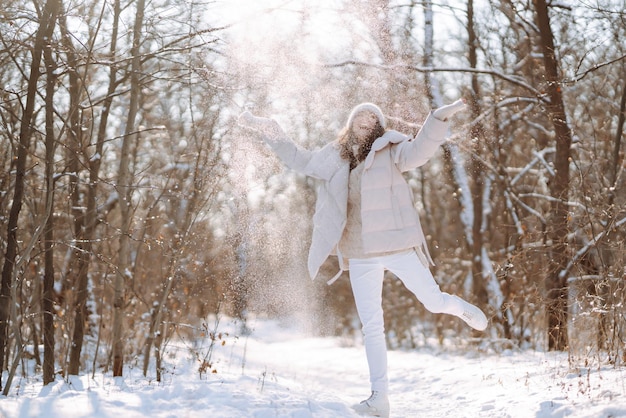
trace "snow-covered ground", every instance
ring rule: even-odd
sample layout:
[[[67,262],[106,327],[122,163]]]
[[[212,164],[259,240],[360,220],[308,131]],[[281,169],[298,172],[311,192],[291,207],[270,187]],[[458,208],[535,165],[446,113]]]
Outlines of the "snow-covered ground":
[[[350,406],[368,396],[369,387],[363,346],[337,338],[314,338],[273,321],[257,320],[251,323],[252,333],[247,337],[238,336],[225,325],[212,350],[211,365],[200,377],[198,354],[202,359],[209,351],[209,338],[197,346],[185,341],[170,342],[167,347],[165,370],[161,384],[154,380],[154,375],[144,378],[139,367],[129,367],[123,379],[101,374],[73,377],[68,383],[61,378],[44,388],[38,378],[15,378],[10,397],[0,397],[0,416],[10,418],[42,417],[51,418],[92,417],[96,418],[169,417],[356,417]],[[433,348],[422,348],[414,350],[390,351],[389,356],[391,417],[626,417],[626,370],[606,366],[572,369],[565,354],[528,351],[495,353],[485,349],[441,350]]]

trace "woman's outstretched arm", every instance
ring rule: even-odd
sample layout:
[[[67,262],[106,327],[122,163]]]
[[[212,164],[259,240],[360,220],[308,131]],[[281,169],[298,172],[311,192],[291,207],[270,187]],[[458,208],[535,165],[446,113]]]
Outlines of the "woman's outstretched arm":
[[[281,160],[287,167],[311,177],[325,179],[334,172],[328,167],[328,163],[323,156],[320,151],[310,151],[296,144],[284,131],[276,121],[272,119],[254,116],[250,112],[246,111],[239,116],[238,123],[240,126],[253,131],[260,136],[263,140]]]
[[[395,150],[394,160],[401,171],[407,171],[424,165],[435,153],[441,144],[445,142],[445,136],[449,126],[448,119],[457,112],[465,108],[465,102],[461,99],[449,105],[443,106],[431,112],[418,133],[415,137],[398,145]]]

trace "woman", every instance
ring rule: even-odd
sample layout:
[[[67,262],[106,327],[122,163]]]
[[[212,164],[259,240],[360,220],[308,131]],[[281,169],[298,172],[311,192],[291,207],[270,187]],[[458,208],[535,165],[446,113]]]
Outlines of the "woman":
[[[464,101],[460,100],[431,112],[418,134],[413,138],[392,130],[386,130],[385,118],[380,108],[371,103],[363,103],[353,109],[339,138],[316,151],[306,150],[292,142],[274,120],[256,117],[246,111],[240,116],[239,124],[258,133],[288,167],[320,180],[308,263],[309,273],[314,278],[323,262],[331,255],[338,255],[341,270],[348,269],[353,293],[362,328],[370,376],[371,396],[354,407],[361,414],[385,417],[389,415],[387,359],[382,303],[382,287],[385,269],[395,274],[430,312],[456,315],[476,330],[484,330],[487,326],[487,319],[481,310],[456,296],[441,292],[429,269],[432,263],[410,189],[402,173],[425,164],[434,154],[445,139],[448,118],[465,107]],[[341,272],[328,282],[333,282]]]

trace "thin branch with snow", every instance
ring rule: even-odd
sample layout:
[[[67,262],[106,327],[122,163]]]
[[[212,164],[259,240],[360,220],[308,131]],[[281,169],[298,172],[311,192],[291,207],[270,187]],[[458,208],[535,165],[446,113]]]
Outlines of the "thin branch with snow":
[[[616,230],[625,224],[626,224],[626,216],[611,225],[607,226],[607,228],[594,236],[586,245],[579,249],[566,266],[559,274],[560,279],[561,278],[565,277],[574,265],[592,248],[596,246],[603,240],[606,235],[613,230]]]

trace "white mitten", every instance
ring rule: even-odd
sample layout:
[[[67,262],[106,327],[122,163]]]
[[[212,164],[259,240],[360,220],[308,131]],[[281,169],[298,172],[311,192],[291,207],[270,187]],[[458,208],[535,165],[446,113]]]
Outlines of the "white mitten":
[[[271,137],[280,135],[282,132],[281,128],[275,120],[261,117],[257,117],[248,111],[244,111],[238,118],[238,123],[240,126],[255,130],[265,134]]]
[[[433,111],[433,116],[442,121],[447,121],[447,119],[457,112],[464,109],[466,106],[465,99],[459,99],[453,103],[448,105],[443,106]]]
[[[241,113],[237,121],[240,126],[247,127],[251,127],[254,123],[254,119],[255,117],[248,111],[243,111],[245,112]]]

